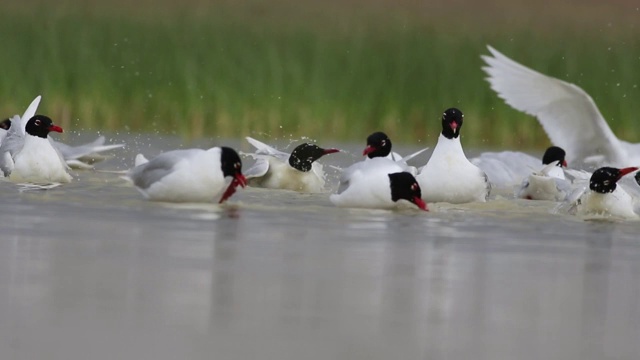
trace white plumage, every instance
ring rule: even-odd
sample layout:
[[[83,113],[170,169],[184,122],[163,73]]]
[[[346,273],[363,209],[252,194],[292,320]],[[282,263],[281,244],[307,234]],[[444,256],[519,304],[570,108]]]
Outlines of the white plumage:
[[[41,115],[35,116],[41,97],[39,96],[34,99],[25,112],[22,117],[13,116],[14,123],[8,131],[0,146],[0,168],[5,176],[14,182],[42,184],[59,183],[68,183],[72,179],[67,171],[67,167],[59,152],[53,147],[47,136],[49,131],[63,131],[57,126],[53,125],[50,119]],[[28,123],[34,124],[34,128],[39,131],[39,135],[31,134],[26,130]]]
[[[409,172],[403,172],[403,167],[396,162],[385,157],[376,157],[363,162],[359,162],[342,171],[338,193],[330,195],[331,202],[337,206],[344,207],[381,209],[391,209],[406,206],[416,206],[427,211],[426,204],[420,199],[420,188],[417,182]],[[394,200],[394,191],[392,187],[391,179],[389,175],[403,173],[403,183],[397,184],[397,191],[405,194],[401,198],[408,201]]]
[[[416,177],[422,190],[422,198],[427,202],[442,202],[455,203],[484,202],[488,197],[491,187],[488,181],[486,174],[468,160],[462,148],[460,140],[460,134],[464,116],[461,111],[455,108],[449,108],[442,115],[442,131],[439,136],[437,144],[430,158],[425,166],[421,168],[420,172]]]
[[[640,163],[640,144],[632,144],[618,139],[611,130],[591,97],[582,89],[575,85],[540,73],[524,66],[510,59],[488,45],[491,56],[481,56],[487,65],[482,69],[489,75],[487,79],[491,86],[505,102],[516,109],[536,117],[554,145],[564,148],[568,152],[567,160],[571,163],[583,163],[589,166],[598,166],[606,164],[617,166],[625,166]]]
[[[338,149],[324,149],[311,144],[302,144],[295,148],[291,154],[280,151],[268,145],[250,137],[246,137],[247,141],[256,148],[256,153],[245,154],[255,159],[255,163],[245,172],[249,186],[289,190],[307,193],[319,193],[325,191],[325,173],[323,169],[323,165],[315,161],[323,155],[338,152]],[[298,155],[300,150],[300,158],[294,161],[297,167],[305,168],[306,172],[295,168],[291,164],[290,158],[294,154]]]
[[[221,202],[231,195],[237,185],[244,186],[246,181],[241,172],[241,162],[236,152],[229,148],[225,148],[233,152],[230,159],[224,159],[223,148],[215,147],[207,150],[197,149],[174,150],[163,153],[148,161],[141,155],[136,156],[136,166],[128,172],[127,176],[141,193],[149,200],[173,202],[209,202],[216,201],[227,185],[225,178],[225,165],[229,170],[226,175],[235,177],[220,200]]]

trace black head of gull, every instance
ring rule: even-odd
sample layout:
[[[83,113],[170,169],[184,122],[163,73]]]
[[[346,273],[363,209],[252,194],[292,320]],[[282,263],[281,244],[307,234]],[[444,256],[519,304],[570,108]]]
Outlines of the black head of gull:
[[[566,153],[562,148],[555,146],[550,146],[545,152],[543,156],[542,161],[543,165],[548,165],[555,161],[559,161],[557,166],[563,167],[567,167],[567,163],[565,159]]]
[[[240,157],[237,152],[233,149],[228,147],[221,147],[221,156],[220,154],[221,167],[224,177],[232,177],[238,181],[238,185],[244,186],[246,185],[246,181],[242,172],[242,163]]]
[[[407,172],[400,172],[396,173],[388,174],[390,181],[391,195],[392,201],[396,202],[401,199],[404,199],[413,203],[423,210],[428,211],[426,203],[422,199],[421,189],[414,176]]]
[[[0,122],[0,129],[9,130],[9,129],[11,126],[11,120],[8,118]]]
[[[449,139],[458,138],[461,128],[463,124],[463,119],[464,115],[459,109],[455,108],[449,108],[443,113],[442,120],[442,135]]]
[[[389,155],[391,151],[392,145],[391,141],[385,133],[381,132],[375,132],[367,137],[367,145],[363,152],[363,156],[365,155],[370,158],[379,157],[385,157]]]
[[[614,192],[617,186],[617,183],[620,179],[623,176],[639,169],[636,167],[630,167],[621,169],[609,167],[603,167],[596,170],[592,175],[590,179],[590,189],[595,192],[603,194],[610,193]]]
[[[233,179],[219,201],[221,204],[234,194],[237,186],[245,187],[247,183],[246,177],[242,174],[242,163],[238,154],[234,149],[227,147],[221,147],[221,154],[220,156],[221,168],[224,177],[231,176]]]
[[[295,148],[291,154],[289,158],[289,165],[294,168],[298,170],[303,172],[307,172],[311,170],[313,162],[325,155],[338,152],[340,151],[337,149],[324,149],[314,144],[304,143]]]
[[[43,138],[47,138],[48,134],[52,131],[62,133],[63,129],[58,126],[53,124],[53,121],[49,117],[42,115],[34,115],[27,123],[25,129],[27,134]]]

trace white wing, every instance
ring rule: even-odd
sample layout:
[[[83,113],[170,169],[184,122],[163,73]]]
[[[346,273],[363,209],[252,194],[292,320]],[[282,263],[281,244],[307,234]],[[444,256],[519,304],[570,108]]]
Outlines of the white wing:
[[[66,161],[73,160],[85,160],[90,163],[91,159],[101,160],[105,157],[96,153],[98,153],[123,147],[125,144],[120,144],[104,145],[105,139],[103,135],[94,140],[93,142],[77,146],[71,146],[54,140],[50,136],[49,139],[62,155]]]
[[[584,170],[566,169],[565,172],[570,175],[574,178],[574,182],[580,181],[587,182],[589,181],[592,175],[592,173]]]
[[[23,132],[23,128],[20,116],[15,114],[11,119],[12,124],[7,133],[0,146],[0,169],[3,173],[5,177],[9,176],[13,170],[14,167],[13,156],[23,148],[25,133]]]
[[[269,155],[273,156],[283,161],[287,162],[289,158],[290,154],[280,151],[268,145],[250,137],[246,137],[246,139],[250,144],[256,148],[256,154],[260,154]]]
[[[427,146],[426,148],[419,150],[402,158],[401,161],[402,159],[405,163],[429,149]]]
[[[205,150],[197,149],[184,149],[182,150],[174,150],[163,153],[152,159],[150,161],[139,164],[127,172],[127,176],[138,188],[146,189],[155,183],[173,172],[176,165],[183,161],[187,161]],[[135,161],[139,163],[141,159],[137,156]]]
[[[246,179],[262,177],[268,172],[269,167],[269,163],[268,159],[264,156],[259,155],[255,155],[255,163],[249,168],[245,171],[242,172]]]
[[[136,155],[134,162],[134,167],[136,167],[143,164],[147,163],[150,161],[142,154],[140,153]]]
[[[625,162],[626,152],[607,124],[591,97],[578,86],[545,75],[528,68],[510,59],[493,48],[488,46],[492,56],[481,56],[487,65],[483,69],[489,76],[487,80],[491,86],[505,102],[516,109],[537,117],[553,144],[566,149],[568,161],[579,160],[598,154],[603,155],[607,161],[615,163]]]
[[[21,126],[17,127],[21,130],[22,135],[26,134],[25,128],[26,126],[26,122],[34,116],[36,115],[36,112],[39,105],[41,98],[39,94],[30,104],[26,110],[25,111],[21,118],[22,120]],[[15,127],[14,126],[13,121],[12,119],[12,124],[11,128]]]
[[[538,169],[543,161],[523,152],[503,151],[505,152],[486,152],[475,158],[470,159],[471,163],[479,167],[487,176],[491,184],[499,188],[511,186],[517,184],[529,176],[532,171]]]
[[[545,176],[550,176],[550,173],[556,168],[559,163],[559,161],[555,161],[543,166],[537,173]]]
[[[354,179],[360,179],[366,176],[376,180],[380,174],[388,174],[405,171],[404,166],[395,161],[385,158],[375,157],[377,158],[367,159],[353,164],[341,172],[339,180],[340,182],[337,194],[339,194],[346,190],[354,181]]]

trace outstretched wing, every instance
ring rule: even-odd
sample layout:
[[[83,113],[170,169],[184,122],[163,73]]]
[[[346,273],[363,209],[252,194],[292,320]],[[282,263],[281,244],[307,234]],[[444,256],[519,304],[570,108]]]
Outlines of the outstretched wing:
[[[53,140],[50,136],[49,138],[52,143],[60,152],[66,161],[78,159],[79,160],[87,159],[89,161],[94,158],[101,159],[105,157],[98,154],[98,153],[123,147],[125,144],[120,144],[104,145],[105,139],[103,135],[94,140],[93,142],[77,146],[72,146]]]
[[[491,56],[483,55],[482,58],[488,66],[482,68],[489,76],[487,80],[491,86],[505,102],[516,109],[537,117],[553,144],[566,149],[568,161],[581,160],[589,156],[602,155],[610,162],[617,163],[624,162],[626,154],[620,142],[613,133],[590,96],[578,86],[540,73],[526,67],[510,59],[488,45]]]
[[[11,118],[11,126],[8,131],[0,146],[0,169],[4,174],[5,177],[10,175],[14,167],[13,156],[22,149],[24,142],[26,122],[35,115],[42,96],[37,96],[30,104],[24,113],[22,117],[15,115]]]
[[[246,137],[246,139],[250,144],[256,148],[256,154],[260,154],[269,155],[273,156],[283,161],[288,161],[290,154],[280,151],[268,145],[250,137]]]
[[[253,157],[255,157],[255,163],[249,168],[245,171],[243,171],[243,175],[244,175],[246,179],[256,178],[263,177],[268,171],[269,167],[269,163],[268,159],[263,156],[257,155]]]

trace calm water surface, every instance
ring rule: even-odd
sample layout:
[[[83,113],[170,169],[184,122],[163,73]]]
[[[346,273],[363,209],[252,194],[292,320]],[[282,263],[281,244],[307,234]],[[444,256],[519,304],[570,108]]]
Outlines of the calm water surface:
[[[499,195],[489,203],[458,206],[430,205],[432,212],[347,210],[332,207],[326,194],[309,195],[249,188],[238,192],[227,205],[174,205],[147,202],[116,174],[89,171],[73,173],[77,182],[47,191],[21,191],[13,184],[2,181],[0,255],[0,350],[2,359],[510,359],[640,359],[640,223],[587,222],[551,213],[554,203],[509,200]],[[125,169],[135,153],[141,150],[150,155],[179,146],[176,139],[149,137],[125,138],[131,146],[98,167],[102,169]],[[354,152],[323,159],[325,164],[344,165],[360,159],[361,143],[346,146]],[[204,142],[195,145],[206,147],[214,143]]]

